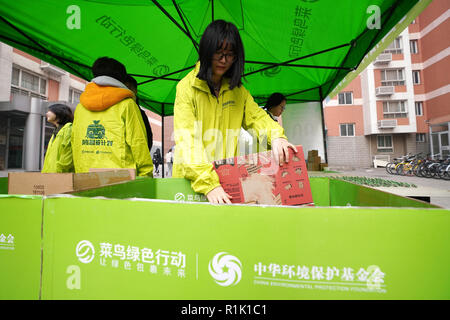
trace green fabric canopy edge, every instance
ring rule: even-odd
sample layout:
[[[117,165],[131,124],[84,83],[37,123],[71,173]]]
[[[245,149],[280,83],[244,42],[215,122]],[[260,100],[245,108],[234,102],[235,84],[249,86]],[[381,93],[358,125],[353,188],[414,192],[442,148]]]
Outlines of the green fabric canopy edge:
[[[355,77],[361,70],[357,69],[366,56],[375,46],[397,23],[403,16],[404,11],[408,11],[407,18],[412,21],[432,0],[416,0],[415,1],[397,0],[392,6],[382,13],[382,27],[376,31],[367,29],[349,43],[337,47],[349,46],[348,53],[342,61],[340,66],[336,66],[337,70],[334,77],[319,86],[302,90],[298,92],[287,94],[288,103],[305,102],[315,101],[319,102],[323,101],[344,78],[352,71],[352,76]],[[2,41],[43,60],[51,63],[88,81],[92,78],[90,67],[75,60],[52,53],[44,47],[35,39],[26,34],[2,16],[0,20],[3,30],[6,25],[14,29],[17,36],[29,41],[32,44],[27,44],[16,39],[11,38],[2,34],[0,38]],[[173,116],[173,103],[167,102],[155,101],[142,94],[138,94],[140,101],[143,106],[161,116]],[[358,40],[367,34],[375,34],[371,39],[362,56],[359,52],[353,53],[352,49],[358,45]],[[251,73],[258,72],[279,66],[288,68],[289,64],[309,56],[318,54],[314,53],[308,55],[287,61],[270,65],[262,69],[257,70]],[[352,67],[345,66],[348,59],[352,54],[356,56],[357,63]],[[180,70],[169,74],[158,77],[157,81],[180,72]],[[259,103],[263,103],[267,97],[259,96],[254,99]],[[308,97],[305,92],[316,91],[312,98]],[[397,35],[402,32],[404,28],[398,27],[396,31]],[[373,54],[371,60],[364,63],[369,63],[377,56]],[[398,25],[405,25],[405,21],[401,21]],[[390,45],[386,40],[385,46]],[[177,79],[175,79],[162,81],[172,81]],[[324,52],[334,49],[330,48]],[[148,76],[151,79],[156,77]],[[414,9],[410,9],[413,5]]]

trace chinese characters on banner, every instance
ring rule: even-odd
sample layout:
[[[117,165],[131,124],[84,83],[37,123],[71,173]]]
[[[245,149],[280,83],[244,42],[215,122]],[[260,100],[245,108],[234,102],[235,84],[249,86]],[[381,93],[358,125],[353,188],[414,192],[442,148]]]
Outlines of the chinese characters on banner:
[[[139,58],[143,59],[148,66],[150,67],[157,64],[158,60],[147,50],[146,50],[142,44],[137,41],[134,37],[128,34],[126,30],[122,27],[109,16],[104,15],[96,19],[96,23],[108,30],[111,36],[116,37],[114,38],[119,39],[120,43],[126,47]]]
[[[297,5],[294,12],[293,26],[291,34],[289,52],[289,57],[294,58],[299,57],[302,49],[303,44],[311,22],[310,19],[311,19],[312,9],[300,6]]]
[[[385,287],[384,282],[384,278],[385,274],[376,266],[370,266],[367,268],[355,268],[348,267],[338,268],[334,266],[317,266],[283,265],[272,263],[267,265],[260,262],[254,265],[255,278],[270,280],[307,282],[312,284],[315,282],[322,284],[327,282],[331,284],[350,285],[365,285],[369,288],[378,289]]]
[[[111,265],[114,268],[119,268],[121,262],[124,269],[127,270],[136,270],[139,272],[144,272],[147,270],[153,274],[157,274],[159,268],[162,268],[162,273],[167,276],[170,276],[175,273],[178,278],[185,278],[186,259],[186,255],[181,252],[172,251],[159,249],[155,251],[148,248],[141,248],[134,246],[126,246],[119,244],[113,244],[106,242],[100,243],[100,265],[105,266]]]

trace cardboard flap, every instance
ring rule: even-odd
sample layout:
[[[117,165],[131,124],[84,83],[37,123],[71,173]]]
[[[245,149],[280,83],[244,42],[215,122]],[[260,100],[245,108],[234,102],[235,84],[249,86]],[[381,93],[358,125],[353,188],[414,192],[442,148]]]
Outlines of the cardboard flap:
[[[74,184],[74,190],[82,190],[94,188],[122,182],[126,181],[135,180],[135,174],[133,174],[127,169],[111,169],[107,170],[103,169],[91,169],[91,172],[88,173],[79,173],[74,175],[73,186]],[[92,172],[94,170],[97,172]]]

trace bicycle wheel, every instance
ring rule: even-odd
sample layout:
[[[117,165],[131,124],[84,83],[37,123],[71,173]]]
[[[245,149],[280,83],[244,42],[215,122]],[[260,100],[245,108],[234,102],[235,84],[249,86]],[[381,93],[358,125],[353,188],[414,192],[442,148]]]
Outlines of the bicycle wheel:
[[[385,167],[386,171],[386,172],[390,174],[389,167],[391,164],[392,163],[387,163]]]
[[[401,175],[405,175],[404,170],[404,164],[399,164],[396,168],[396,174]]]
[[[446,165],[448,166],[444,169],[443,177],[441,177],[445,180],[450,180],[450,165]]]
[[[430,168],[429,173],[430,171],[430,176],[433,178],[439,178],[439,175],[436,173],[438,173],[438,169],[439,165],[437,164],[433,164]]]
[[[408,176],[412,176],[414,174],[413,171],[413,165],[411,164],[406,164],[403,169],[403,171],[404,175]]]
[[[414,175],[418,177],[421,177],[420,170],[420,164],[416,164],[413,168],[412,170]]]
[[[386,167],[386,171],[390,174],[394,174],[393,171],[394,166],[395,168],[395,163],[393,162],[391,162],[387,164]]]
[[[447,166],[448,165],[440,165],[437,170],[437,176],[439,176],[439,178],[444,179],[445,170]]]
[[[426,165],[423,165],[420,171],[420,173],[423,177],[430,178],[431,176],[429,169],[429,165],[428,164],[424,164]]]

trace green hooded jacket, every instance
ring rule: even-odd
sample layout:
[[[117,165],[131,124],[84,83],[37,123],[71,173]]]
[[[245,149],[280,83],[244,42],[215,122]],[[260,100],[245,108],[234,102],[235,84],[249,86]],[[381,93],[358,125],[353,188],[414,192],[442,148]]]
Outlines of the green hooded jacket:
[[[80,97],[80,103],[75,109],[72,136],[72,144],[75,172],[89,172],[89,168],[127,168],[136,169],[137,176],[153,176],[153,164],[148,148],[146,130],[138,107],[135,102],[133,92],[127,89],[111,86],[102,86],[92,82],[87,85],[85,90]]]
[[[206,81],[196,78],[201,64],[197,63],[196,67],[178,83],[174,107],[174,135],[176,144],[174,158],[173,177],[184,177],[191,180],[191,186],[195,192],[206,194],[220,185],[218,176],[213,168],[212,161],[237,156],[240,152],[238,142],[241,128],[249,131],[261,141],[266,141],[269,145],[274,138],[286,138],[284,130],[277,122],[273,121],[267,113],[254,102],[253,98],[244,86],[236,87],[230,90],[229,85],[229,79],[223,78],[218,98],[212,95]]]
[[[57,132],[56,136],[53,134],[49,142],[46,153],[43,166],[42,173],[61,173],[74,172],[74,169],[72,153],[71,141],[72,123],[68,122]]]

